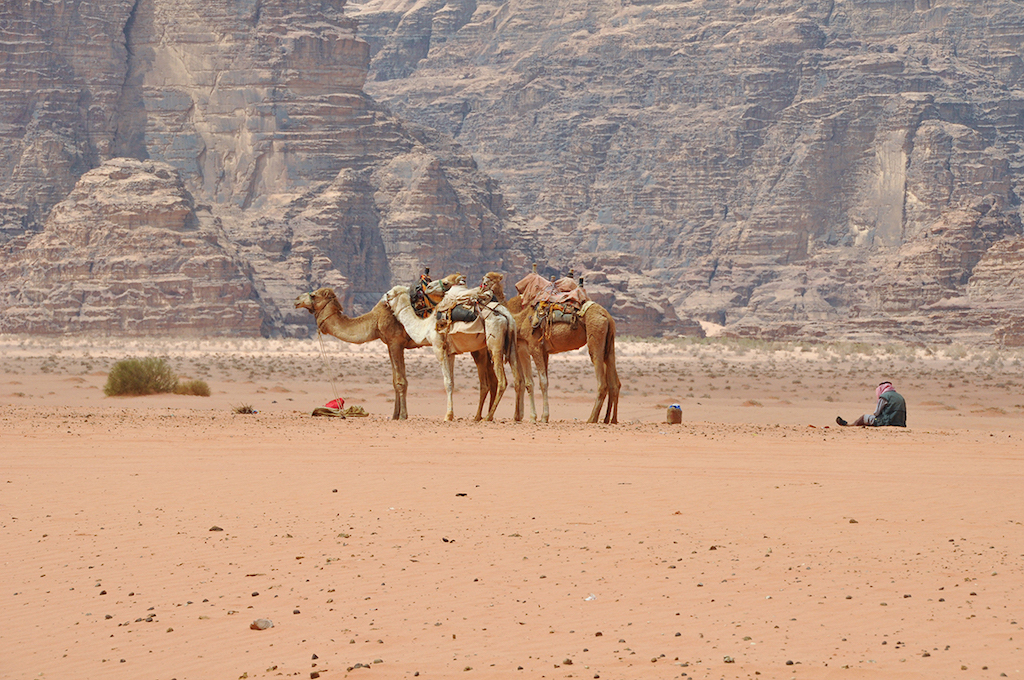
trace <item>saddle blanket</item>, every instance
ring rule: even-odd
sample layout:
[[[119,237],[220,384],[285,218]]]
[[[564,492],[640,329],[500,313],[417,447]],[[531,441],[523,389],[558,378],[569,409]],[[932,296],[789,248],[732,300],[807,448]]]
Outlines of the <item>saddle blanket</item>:
[[[524,307],[535,306],[538,302],[565,303],[576,306],[581,305],[589,299],[584,289],[579,287],[577,283],[568,277],[564,277],[553,282],[547,280],[535,273],[529,273],[515,285],[516,289],[522,297]]]

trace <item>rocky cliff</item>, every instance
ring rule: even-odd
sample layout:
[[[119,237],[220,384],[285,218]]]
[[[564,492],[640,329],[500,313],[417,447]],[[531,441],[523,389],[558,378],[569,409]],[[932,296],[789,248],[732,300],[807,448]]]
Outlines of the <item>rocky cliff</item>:
[[[56,332],[84,328],[117,332],[147,332],[160,326],[126,322],[170,308],[154,297],[147,308],[94,313],[101,299],[133,305],[105,273],[89,285],[112,288],[85,301],[78,292],[86,273],[106,272],[109,249],[142,265],[126,276],[136,283],[145,270],[155,279],[201,275],[200,269],[183,270],[196,240],[159,237],[160,248],[178,251],[167,257],[144,247],[152,235],[111,226],[110,213],[121,214],[124,201],[139,200],[136,213],[163,222],[209,223],[223,252],[230,253],[231,284],[253,289],[227,291],[206,309],[195,307],[207,297],[179,294],[192,301],[165,321],[168,327],[183,328],[177,317],[187,312],[196,318],[196,331],[213,332],[206,319],[216,316],[227,333],[309,333],[311,317],[291,304],[301,290],[332,285],[354,313],[371,306],[392,283],[411,280],[425,264],[440,272],[460,269],[475,277],[488,270],[524,270],[532,256],[529,240],[515,237],[515,225],[496,183],[479,170],[471,156],[434,131],[397,119],[362,92],[370,52],[340,0],[107,0],[4,2],[0,32],[0,122],[0,242],[6,242],[0,273],[6,292],[0,306],[6,331]],[[169,217],[149,199],[171,190],[153,186],[153,170],[140,170],[129,161],[168,164],[179,200],[196,204],[189,215]],[[46,314],[31,310],[49,285],[65,285]],[[104,249],[91,249],[89,238],[67,239],[70,223],[81,233],[104,233]],[[260,306],[258,313],[222,314],[240,298]],[[64,277],[63,257],[79,263],[74,284]],[[78,302],[92,310],[87,316],[71,311]],[[131,176],[114,182],[110,176],[125,172]]]
[[[629,255],[630,288],[640,294],[666,292],[679,316],[695,315],[737,334],[777,337],[891,336],[936,341],[955,334],[990,340],[1021,318],[1024,282],[1020,277],[1021,195],[1024,185],[1024,7],[1020,0],[838,0],[619,2],[511,0],[501,4],[463,1],[353,0],[352,9],[372,47],[367,92],[405,117],[448,132],[475,156],[546,244],[551,260],[599,268]]]
[[[545,272],[584,271],[591,294],[612,310],[623,333],[699,332],[690,317],[731,334],[770,337],[894,337],[931,342],[957,336],[981,341],[1024,342],[1021,203],[1024,180],[1024,6],[1020,0],[751,0],[605,1],[350,0],[104,0],[0,0],[0,242],[5,243],[0,275],[6,290],[44,290],[60,263],[50,241],[65,238],[69,214],[100,231],[112,229],[92,206],[105,191],[90,172],[130,167],[121,159],[169,164],[194,206],[186,222],[215,235],[238,297],[260,307],[224,331],[308,333],[309,318],[290,309],[296,292],[317,285],[335,285],[352,311],[364,310],[392,283],[407,281],[425,264],[438,271],[523,273],[536,260]],[[8,330],[33,330],[26,299],[9,292],[0,305]]]
[[[0,332],[57,333],[73,332],[118,333],[137,335],[261,335],[269,322],[254,285],[251,268],[239,258],[207,210],[197,210],[176,169],[165,163],[118,158],[84,174],[70,195],[52,209],[45,229],[22,246],[14,242],[4,248],[0,280]]]

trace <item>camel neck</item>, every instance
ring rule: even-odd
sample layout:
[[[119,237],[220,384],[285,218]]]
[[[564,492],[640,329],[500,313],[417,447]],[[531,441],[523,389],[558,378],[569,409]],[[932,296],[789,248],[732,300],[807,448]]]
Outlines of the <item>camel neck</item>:
[[[376,319],[372,312],[354,318],[346,317],[338,305],[329,305],[318,312],[315,317],[318,329],[321,332],[335,337],[346,342],[357,344],[368,342],[379,338]]]
[[[488,287],[482,289],[489,291],[493,297],[494,301],[506,306],[506,299],[503,290],[502,291],[499,285],[494,287]]]
[[[338,308],[331,305],[331,307],[334,307],[329,313],[321,318],[320,313],[316,317],[317,328],[323,333],[323,326],[333,317],[341,315],[341,310]],[[326,310],[328,308],[324,308],[321,312]]]

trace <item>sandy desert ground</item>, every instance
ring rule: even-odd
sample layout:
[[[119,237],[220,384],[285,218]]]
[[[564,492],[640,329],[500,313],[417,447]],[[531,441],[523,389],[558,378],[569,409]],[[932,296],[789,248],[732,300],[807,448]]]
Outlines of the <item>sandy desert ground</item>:
[[[586,425],[594,381],[586,355],[577,353],[553,359],[551,424],[513,423],[510,395],[498,409],[499,423],[475,423],[476,383],[469,359],[459,359],[457,422],[446,424],[440,370],[427,350],[410,352],[410,420],[390,422],[392,384],[383,345],[348,346],[329,338],[326,367],[315,341],[121,341],[0,337],[0,550],[4,585],[0,595],[0,678],[155,679],[340,678],[1024,678],[1024,353],[994,349],[776,345],[730,341],[619,342],[620,425]],[[164,356],[182,376],[208,381],[213,396],[104,397],[102,389],[112,363],[130,356]],[[873,406],[873,386],[890,377],[910,404],[909,428],[836,428],[837,413],[851,419]],[[366,419],[314,419],[309,412],[334,397],[331,377],[339,395],[371,412]],[[683,405],[683,425],[664,424],[667,404]],[[259,410],[254,416],[233,413],[243,403]],[[253,630],[256,619],[270,619],[273,628]]]

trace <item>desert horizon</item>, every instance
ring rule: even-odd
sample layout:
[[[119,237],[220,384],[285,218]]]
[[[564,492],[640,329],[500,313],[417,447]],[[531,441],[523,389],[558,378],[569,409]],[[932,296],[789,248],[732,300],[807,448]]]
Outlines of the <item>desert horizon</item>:
[[[618,425],[587,425],[595,379],[584,351],[551,359],[551,423],[512,422],[514,394],[509,388],[492,423],[471,421],[477,402],[476,372],[468,357],[456,358],[456,422],[445,424],[442,375],[429,349],[408,351],[409,421],[391,421],[393,393],[386,350],[379,342],[355,347],[326,337],[327,369],[317,340],[237,340],[0,336],[0,438],[3,442],[2,544],[7,585],[0,602],[11,618],[0,630],[0,677],[157,678],[391,677],[654,678],[1019,678],[1022,659],[1024,516],[1018,498],[1024,467],[1024,351],[948,346],[773,343],[714,338],[653,341],[619,338],[616,357],[623,386]],[[212,396],[105,397],[102,389],[114,361],[147,355],[164,357],[180,376],[208,382]],[[908,401],[908,428],[839,428],[834,420],[872,410],[874,385],[889,378]],[[367,418],[313,418],[310,411],[333,399],[337,395],[369,412]],[[666,407],[679,402],[684,422],[665,424]],[[243,403],[257,414],[233,413]],[[274,627],[251,628],[261,618]]]

